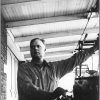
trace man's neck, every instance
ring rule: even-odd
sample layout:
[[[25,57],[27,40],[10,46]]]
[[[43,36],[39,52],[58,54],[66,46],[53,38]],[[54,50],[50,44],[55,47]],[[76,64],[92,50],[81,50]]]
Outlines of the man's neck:
[[[43,59],[40,59],[32,58],[32,62],[36,64],[42,64],[43,63]]]

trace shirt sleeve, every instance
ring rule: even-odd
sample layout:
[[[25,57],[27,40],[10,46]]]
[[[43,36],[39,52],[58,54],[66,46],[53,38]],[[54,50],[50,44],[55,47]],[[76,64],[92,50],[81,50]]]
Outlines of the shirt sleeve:
[[[60,78],[63,77],[63,76],[71,71],[77,66],[81,64],[85,61],[97,50],[98,50],[98,47],[91,47],[91,48],[84,50],[80,51],[76,53],[71,57],[65,60],[54,62],[52,63],[55,65],[56,77]]]
[[[32,83],[32,79],[30,77],[29,72],[28,74],[26,66],[20,66],[18,70],[17,83],[18,81],[18,90],[19,96],[24,95],[24,97],[25,99],[25,96],[31,98],[32,100],[36,100],[34,99],[39,100],[50,100],[48,99],[52,97],[51,96],[50,92],[42,91],[44,90],[38,89],[40,88],[36,86]]]

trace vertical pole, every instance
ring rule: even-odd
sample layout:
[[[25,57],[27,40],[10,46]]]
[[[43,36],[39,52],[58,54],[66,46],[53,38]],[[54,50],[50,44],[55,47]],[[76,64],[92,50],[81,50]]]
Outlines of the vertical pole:
[[[77,66],[75,69],[75,78],[77,78]]]
[[[79,65],[79,77],[81,77],[81,65]]]
[[[1,100],[1,5],[0,5],[0,100]],[[0,4],[1,4],[1,1],[2,0],[0,0]]]
[[[83,42],[80,43],[79,41],[79,51],[81,51],[83,47]],[[79,66],[79,77],[81,77],[81,63]]]

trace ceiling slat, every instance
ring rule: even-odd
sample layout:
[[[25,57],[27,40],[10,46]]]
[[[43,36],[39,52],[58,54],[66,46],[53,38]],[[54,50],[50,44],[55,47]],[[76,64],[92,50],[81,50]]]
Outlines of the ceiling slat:
[[[58,43],[48,44],[46,45],[46,49],[55,48],[60,47],[64,47],[73,45],[77,44],[78,41],[73,41],[69,42],[64,42],[60,43],[62,42]],[[30,51],[30,47],[28,46],[24,46],[26,47],[20,47],[20,52]]]
[[[38,1],[40,0],[1,0],[1,4],[3,5],[14,4],[27,2]]]
[[[73,54],[73,50],[68,50],[64,51],[54,52],[46,53],[45,57],[50,57],[48,56],[52,57],[50,56],[57,56],[55,57],[62,55],[69,54]],[[27,58],[31,58],[30,54],[25,54],[24,57]]]
[[[44,18],[40,19],[28,20],[20,21],[14,22],[10,22],[6,23],[7,28],[15,27],[19,27],[22,26],[20,27],[25,26],[32,25],[43,24],[56,22],[67,21],[74,20],[78,20],[82,18],[82,19],[85,18],[83,14],[78,14],[76,15],[75,15],[71,16],[73,15],[69,16],[60,16],[56,17]]]
[[[83,29],[78,30],[80,29],[76,30],[74,30],[63,32],[56,33],[42,34],[35,35],[31,36],[23,37],[17,37],[15,38],[15,42],[23,42],[28,41],[34,38],[40,38],[38,37],[46,39],[47,38],[52,38],[56,37],[54,38],[59,37],[66,36],[77,35],[81,35],[83,31]],[[89,34],[94,33],[98,33],[99,31],[99,27],[95,27],[97,28],[90,28],[85,31],[85,33],[91,33]]]
[[[56,32],[66,31],[73,30],[77,29],[75,30],[80,29],[84,29],[88,20],[86,19],[79,19],[81,20],[77,20],[65,21],[52,23],[48,23],[35,25],[22,26],[18,27],[8,28],[8,30],[11,30],[13,34],[14,37],[21,37],[21,36],[23,37],[37,35],[35,34],[39,35],[42,34],[40,35],[44,34],[49,33],[49,34],[54,32],[58,33]],[[86,27],[91,28],[99,27],[99,24],[97,23],[99,19],[97,16],[96,18],[91,18],[89,21],[89,23],[92,23],[87,25],[89,26]]]
[[[56,55],[52,56],[44,57],[45,60],[49,62],[55,61],[59,61],[62,60],[67,59],[73,55],[71,54],[67,54],[63,55]],[[25,59],[30,61],[32,59],[30,58],[25,58]]]

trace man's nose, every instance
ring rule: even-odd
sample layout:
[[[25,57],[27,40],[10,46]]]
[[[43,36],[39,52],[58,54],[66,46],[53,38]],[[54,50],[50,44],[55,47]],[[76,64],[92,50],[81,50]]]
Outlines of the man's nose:
[[[39,48],[36,46],[33,48],[36,50]]]

